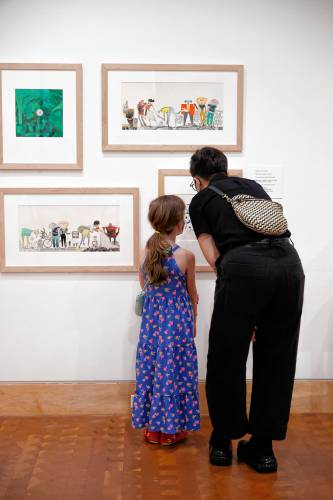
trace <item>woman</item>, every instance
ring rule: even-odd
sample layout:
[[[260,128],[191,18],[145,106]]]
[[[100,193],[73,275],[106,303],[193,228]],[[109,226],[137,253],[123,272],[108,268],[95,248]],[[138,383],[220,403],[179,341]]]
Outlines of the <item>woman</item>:
[[[227,176],[227,159],[221,151],[207,147],[197,151],[191,158],[190,172],[193,178],[193,186],[197,192],[189,207],[192,224],[202,251],[207,261],[217,273],[214,307],[210,328],[206,386],[206,393],[213,430],[210,441],[210,462],[215,465],[231,465],[232,459],[231,439],[240,439],[246,433],[252,434],[251,440],[239,442],[237,453],[240,460],[247,463],[259,472],[276,472],[277,464],[272,447],[272,440],[281,440],[285,438],[290,409],[296,362],[298,340],[303,301],[304,275],[300,259],[289,239],[289,230],[280,237],[266,237],[247,228],[238,220],[230,204],[218,194],[209,188],[211,184],[232,197],[238,194],[248,194],[258,198],[270,199],[263,188],[253,180]],[[253,345],[253,381],[250,414],[248,419],[246,412],[246,362],[254,328],[256,340]]]

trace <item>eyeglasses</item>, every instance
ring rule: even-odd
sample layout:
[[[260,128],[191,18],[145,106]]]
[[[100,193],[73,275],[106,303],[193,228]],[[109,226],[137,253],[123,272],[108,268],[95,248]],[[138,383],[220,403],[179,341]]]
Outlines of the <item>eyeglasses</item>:
[[[195,191],[197,192],[198,190],[196,186],[195,180],[192,180],[191,184],[190,182],[190,187]]]

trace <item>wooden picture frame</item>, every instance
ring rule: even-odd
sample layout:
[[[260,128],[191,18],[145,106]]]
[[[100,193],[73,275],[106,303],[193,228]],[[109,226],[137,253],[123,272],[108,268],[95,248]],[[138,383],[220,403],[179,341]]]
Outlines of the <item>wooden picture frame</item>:
[[[210,145],[218,148],[224,151],[231,151],[238,152],[242,151],[243,135],[243,102],[244,80],[244,69],[243,65],[234,65],[172,64],[102,64],[101,76],[102,84],[102,147],[103,151],[194,151],[205,145]],[[140,72],[153,72],[155,76],[160,72],[185,72],[185,74],[197,74],[204,72],[212,74],[220,74],[224,73],[228,75],[235,74],[236,82],[233,82],[232,98],[230,102],[236,101],[236,105],[234,105],[234,115],[228,122],[232,123],[232,133],[235,140],[231,143],[209,143],[209,138],[206,133],[201,142],[197,143],[168,143],[164,142],[157,144],[147,143],[132,143],[110,142],[110,132],[112,128],[110,122],[109,110],[112,109],[112,104],[109,93],[109,74],[117,72],[133,72],[137,74]],[[119,101],[119,106],[115,104],[114,109],[121,110],[121,106]],[[226,81],[231,90],[231,81],[229,77]],[[233,113],[228,111],[230,118]],[[169,138],[164,135],[165,140]],[[119,137],[123,137],[117,132]]]
[[[12,171],[19,170],[71,170],[82,170],[83,166],[83,91],[82,64],[76,64],[0,63],[0,170]],[[27,146],[27,160],[17,161],[19,160],[9,161],[5,158],[14,148],[17,152],[22,148],[14,142],[23,138],[14,134],[15,124],[5,126],[5,117],[16,114],[15,105],[15,98],[4,101],[4,88],[6,72],[27,72],[26,75],[31,75],[31,79],[37,78],[37,72],[40,72],[40,81],[45,82],[47,78],[46,74],[50,71],[57,79],[62,71],[68,77],[70,71],[75,73],[75,83],[67,81],[66,85],[75,91],[75,110],[67,112],[67,106],[63,112],[62,107],[62,119],[69,116],[75,125],[75,138],[73,127],[64,125],[62,137],[40,136],[24,136],[25,143],[20,142],[21,145]],[[51,147],[55,152],[61,143],[63,153],[59,162],[37,161],[28,161],[29,152],[33,150],[33,146],[37,151],[38,147],[32,139],[42,139],[40,145],[43,149],[43,158],[48,155],[45,146],[45,139],[58,139]],[[71,144],[69,155],[74,161],[64,161],[66,148]],[[5,113],[4,105],[10,109],[11,113]],[[66,97],[67,101],[73,106],[71,97]],[[43,114],[43,110],[38,109],[36,112]],[[9,122],[18,119],[12,116]],[[7,128],[13,132],[4,132]],[[7,152],[5,143],[9,144]],[[66,88],[64,95],[69,94]],[[9,140],[3,140],[9,135]],[[48,87],[42,86],[42,90]],[[27,85],[25,81],[22,85]],[[64,140],[59,142],[60,138]]]
[[[173,194],[181,196],[183,195],[187,195],[188,193],[167,192],[165,188],[166,180],[169,177],[188,177],[188,188],[192,178],[190,174],[188,169],[160,169],[158,172],[158,195]],[[211,267],[207,264],[196,264],[196,272],[212,272]],[[228,176],[236,176],[243,177],[243,169],[228,169]],[[199,246],[197,242],[194,244],[194,248],[189,248],[192,252],[194,249],[194,253],[199,252],[202,262],[204,259]],[[195,196],[195,190],[189,194]],[[182,245],[182,240],[179,240],[180,245]],[[198,262],[198,257],[196,258],[197,262]],[[186,244],[184,246],[186,249]]]
[[[94,273],[123,272],[134,272],[138,271],[139,261],[139,246],[140,242],[139,231],[139,188],[129,188],[8,188],[0,190],[0,271],[3,273]],[[18,195],[41,195],[49,197],[53,195],[93,195],[97,201],[98,195],[128,195],[132,197],[132,211],[131,215],[132,225],[132,250],[133,262],[129,265],[100,265],[96,266],[86,265],[72,266],[64,265],[60,266],[52,265],[45,266],[17,265],[8,265],[6,253],[6,221],[5,196]],[[111,255],[113,252],[100,252],[100,256],[103,253]],[[16,236],[20,234],[18,229]],[[84,252],[78,252],[79,255]],[[16,234],[14,230],[12,234]]]

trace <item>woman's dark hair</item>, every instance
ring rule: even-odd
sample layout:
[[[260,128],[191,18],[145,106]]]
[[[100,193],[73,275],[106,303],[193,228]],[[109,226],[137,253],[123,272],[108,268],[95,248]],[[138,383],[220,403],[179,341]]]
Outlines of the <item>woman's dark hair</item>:
[[[210,147],[203,147],[195,152],[192,156],[190,162],[190,172],[192,177],[198,176],[208,181],[212,175],[223,172],[223,173],[227,174],[228,167],[228,163],[227,158],[224,153],[216,148]]]
[[[184,220],[185,204],[182,199],[174,195],[165,195],[157,198],[152,201],[149,206],[148,219],[150,223],[155,230],[155,232],[148,240],[146,244],[146,255],[143,267],[144,272],[148,274],[149,282],[157,284],[166,280],[168,276],[168,272],[163,265],[163,260],[171,253],[170,243],[164,240],[161,233],[166,234],[170,234],[177,224]]]

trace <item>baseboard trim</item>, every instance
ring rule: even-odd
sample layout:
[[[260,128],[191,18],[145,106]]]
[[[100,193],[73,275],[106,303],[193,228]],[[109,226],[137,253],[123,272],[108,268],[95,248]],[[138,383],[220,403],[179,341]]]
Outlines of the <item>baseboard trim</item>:
[[[29,417],[36,416],[123,415],[130,412],[130,397],[135,388],[134,382],[125,382],[84,382],[0,383],[0,416],[24,416]],[[295,380],[292,407],[292,413],[333,413],[333,380]],[[202,415],[208,414],[203,380],[199,384],[201,411]],[[247,384],[248,396],[248,402],[251,389],[250,380]]]

